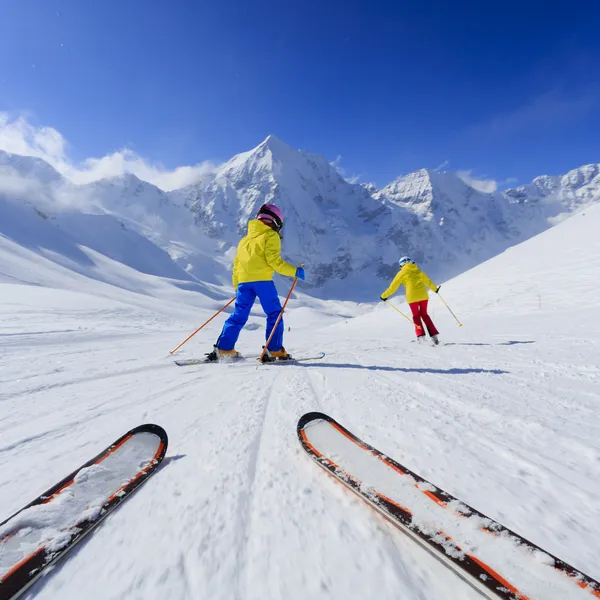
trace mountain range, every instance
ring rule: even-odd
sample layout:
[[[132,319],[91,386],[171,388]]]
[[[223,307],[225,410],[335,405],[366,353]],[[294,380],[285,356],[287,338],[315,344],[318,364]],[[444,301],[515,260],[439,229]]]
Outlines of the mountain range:
[[[104,275],[89,256],[81,257],[82,246],[140,271],[172,280],[176,285],[210,294],[230,283],[230,266],[237,241],[262,203],[273,202],[285,212],[283,254],[290,262],[306,264],[307,280],[300,288],[313,296],[366,301],[376,299],[395,273],[399,256],[410,255],[438,282],[470,268],[548,228],[577,211],[600,201],[600,164],[582,166],[562,176],[539,176],[529,184],[495,193],[480,192],[452,172],[439,172],[425,169],[400,177],[384,188],[349,182],[322,156],[292,148],[272,135],[252,150],[239,154],[186,188],[168,193],[130,174],[82,185],[72,184],[41,159],[0,152],[0,234],[90,277],[102,279]]]

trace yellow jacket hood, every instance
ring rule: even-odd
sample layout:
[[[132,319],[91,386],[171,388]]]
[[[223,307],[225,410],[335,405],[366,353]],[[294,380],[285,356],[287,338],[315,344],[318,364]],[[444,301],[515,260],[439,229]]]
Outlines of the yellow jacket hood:
[[[406,263],[399,271],[390,285],[381,296],[386,299],[396,293],[400,285],[404,285],[406,289],[406,299],[408,303],[417,302],[428,299],[428,294],[427,287],[433,291],[437,290],[437,286],[433,282],[415,263]]]
[[[237,253],[234,261],[232,281],[235,288],[241,283],[271,280],[275,272],[292,277],[296,274],[296,267],[285,261],[281,258],[281,239],[279,234],[266,224],[258,220],[251,220],[248,224],[248,233],[238,244]]]

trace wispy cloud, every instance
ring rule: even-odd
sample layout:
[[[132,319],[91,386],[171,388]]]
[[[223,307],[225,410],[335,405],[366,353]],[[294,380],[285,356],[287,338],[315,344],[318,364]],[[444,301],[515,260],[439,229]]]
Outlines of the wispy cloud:
[[[449,166],[450,162],[449,160],[444,160],[442,163],[432,170],[436,171],[434,172],[439,172],[445,169]]]
[[[125,148],[100,158],[89,158],[78,164],[74,164],[68,157],[68,144],[60,132],[51,127],[33,125],[27,117],[0,112],[0,149],[10,153],[36,157],[45,160],[63,175],[75,183],[87,183],[108,177],[118,176],[127,173],[134,174],[143,180],[151,183],[166,191],[177,189],[196,182],[205,177],[215,170],[216,165],[209,161],[197,164],[168,169],[159,164],[149,162],[131,149]]]
[[[340,175],[342,177],[348,182],[353,184],[357,184],[361,178],[361,174],[354,174],[351,176],[346,176],[346,169],[341,166],[342,159],[342,155],[338,155],[334,160],[329,163]]]
[[[456,172],[457,176],[468,185],[481,192],[488,193],[492,193],[496,191],[498,187],[498,183],[495,179],[482,178],[473,176],[473,170],[461,170]]]
[[[568,124],[578,119],[586,118],[592,111],[600,107],[600,87],[592,87],[577,93],[568,94],[557,90],[550,90],[536,96],[512,111],[497,114],[488,121],[478,123],[469,128],[468,133],[476,135],[482,135],[494,137],[508,136],[514,133],[542,127],[552,129]]]
[[[505,180],[498,180],[484,176],[486,175],[479,176],[475,176],[472,169],[460,170],[456,172],[456,175],[464,182],[476,190],[485,193],[493,193],[499,189],[497,188],[517,183],[517,179],[513,177],[506,178]]]

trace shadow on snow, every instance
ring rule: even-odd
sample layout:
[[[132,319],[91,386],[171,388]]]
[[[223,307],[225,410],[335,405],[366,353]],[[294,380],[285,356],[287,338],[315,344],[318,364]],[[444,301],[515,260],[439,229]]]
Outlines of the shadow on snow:
[[[447,369],[425,368],[394,367],[390,366],[364,365],[346,363],[325,363],[321,362],[307,363],[298,363],[297,366],[304,367],[318,366],[320,368],[358,369],[360,370],[383,371],[409,373],[425,373],[432,374],[455,375],[475,374],[479,373],[499,375],[510,373],[508,371],[497,369],[469,368],[453,368]]]
[[[532,340],[522,341],[512,341],[503,342],[497,343],[471,343],[467,342],[463,343],[453,343],[451,342],[447,343],[443,343],[444,346],[508,346],[524,344],[532,344],[536,342]]]

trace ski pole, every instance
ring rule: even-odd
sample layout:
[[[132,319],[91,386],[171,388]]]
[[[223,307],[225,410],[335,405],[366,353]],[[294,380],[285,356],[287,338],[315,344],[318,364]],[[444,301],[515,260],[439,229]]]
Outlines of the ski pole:
[[[437,294],[442,301],[443,303],[452,315],[457,322],[459,326],[460,327],[464,326],[463,325],[451,309],[448,305],[444,300],[442,296],[439,293]]]
[[[393,304],[389,302],[386,301],[386,304],[395,310],[403,317],[412,324],[416,326],[419,330],[422,330],[422,327],[418,325],[409,317],[401,311]]]
[[[261,363],[264,356],[267,351],[268,346],[272,339],[276,330],[277,326],[280,321],[285,310],[292,293],[298,280],[298,277],[295,277],[289,292],[286,298],[282,308],[268,338],[259,359]]]
[[[209,319],[203,324],[172,351],[170,351],[171,356],[178,350],[188,341],[211,321],[230,305],[231,303],[235,301],[236,297],[234,297],[224,306]]]

